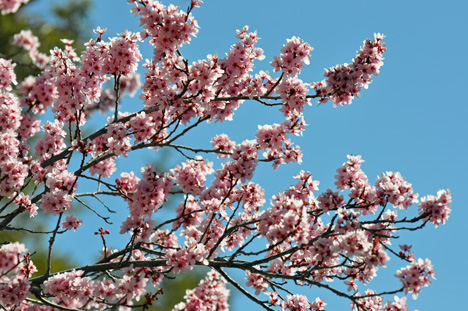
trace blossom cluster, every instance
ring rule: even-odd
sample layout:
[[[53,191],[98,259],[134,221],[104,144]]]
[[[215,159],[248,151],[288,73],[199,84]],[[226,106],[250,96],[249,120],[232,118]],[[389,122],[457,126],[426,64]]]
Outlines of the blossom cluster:
[[[168,174],[160,174],[154,171],[153,167],[148,165],[142,169],[143,177],[134,185],[130,191],[134,193],[129,198],[129,203],[130,214],[122,224],[121,229],[121,234],[132,230],[139,234],[138,235],[139,239],[145,240],[153,233],[152,229],[155,223],[151,218],[152,214],[156,212],[168,198],[169,192],[173,186],[173,178]],[[125,180],[128,175],[124,175]]]
[[[184,44],[190,43],[191,37],[198,33],[198,24],[192,15],[188,15],[177,7],[173,5],[166,6],[157,1],[151,0],[138,1],[134,0],[127,1],[134,4],[132,12],[139,16],[140,23],[143,27],[142,38],[150,37],[149,43],[154,46],[154,59],[157,63],[166,53],[172,54]],[[141,3],[144,5],[139,5]]]
[[[106,278],[100,280],[96,280],[84,275],[83,271],[73,271],[61,273],[55,275],[44,282],[45,293],[54,296],[54,302],[59,303],[68,308],[81,309],[103,308],[108,304],[117,303],[122,300],[131,305],[133,299],[138,300],[145,292],[145,287],[149,284],[149,280],[145,275],[145,270],[124,269],[125,275],[116,282],[114,282]]]
[[[440,190],[437,192],[437,196],[430,195],[422,198],[419,207],[419,211],[420,215],[425,217],[425,220],[428,220],[432,223],[437,227],[441,224],[445,224],[451,213],[451,208],[450,204],[452,203],[452,195],[449,190]]]
[[[42,69],[44,69],[46,65],[49,61],[49,57],[46,54],[39,52],[38,48],[40,44],[38,37],[34,36],[31,30],[21,30],[20,33],[14,35],[13,45],[14,44],[24,49],[28,52],[29,56],[33,62],[33,64]]]
[[[254,288],[255,290],[255,294],[259,296],[260,292],[266,291],[266,290],[269,286],[268,282],[266,277],[260,274],[254,273],[251,272],[247,270],[245,273],[246,273],[246,280],[247,278],[246,286],[250,286]]]
[[[257,135],[256,133],[257,149],[266,151],[263,154],[264,158],[273,161],[273,167],[276,168],[283,164],[296,162],[300,164],[302,160],[302,152],[299,146],[295,146],[288,136],[290,134],[296,134],[301,133],[304,129],[305,124],[304,124],[303,120],[296,120],[294,123],[288,120],[280,124],[258,126]]]
[[[399,172],[387,172],[386,174],[382,174],[379,178],[376,183],[377,194],[378,200],[385,202],[386,201],[390,202],[394,207],[409,208],[413,203],[417,203],[418,194],[413,192],[412,185],[403,178]]]
[[[287,299],[282,302],[283,310],[287,309],[293,311],[324,311],[325,309],[323,308],[326,304],[322,299],[318,298],[314,301],[310,303],[306,296],[297,294],[295,295],[288,295]]]
[[[304,66],[309,64],[310,53],[314,50],[309,44],[304,42],[301,38],[293,37],[287,40],[287,42],[281,50],[281,55],[273,57],[271,64],[274,68],[275,72],[280,70],[284,73],[290,76],[297,76],[300,72],[300,71]]]
[[[254,68],[253,60],[261,60],[265,58],[263,54],[263,49],[256,47],[259,39],[256,31],[248,33],[249,27],[245,26],[236,32],[236,37],[241,40],[241,41],[231,46],[230,51],[226,54],[226,58],[220,60],[219,62],[220,66],[223,71],[223,76],[217,81],[219,86],[222,86],[226,94],[230,96],[236,96],[249,86],[252,80],[250,73]]]
[[[217,273],[213,271],[207,274],[207,275],[194,290],[187,290],[185,298],[187,300],[178,304],[174,307],[173,311],[180,311],[184,310],[191,311],[197,311],[201,310],[212,311],[225,311],[229,310],[228,299],[230,292],[225,285],[226,281]]]
[[[293,120],[298,117],[302,115],[304,108],[306,104],[310,105],[310,100],[306,97],[308,93],[308,86],[301,80],[295,77],[290,77],[282,80],[278,87],[277,92],[282,99],[283,103],[283,107],[280,109],[285,115],[289,120]]]
[[[0,58],[0,91],[6,90],[11,92],[12,88],[11,84],[17,84],[16,78],[16,74],[14,72],[14,67],[17,65],[11,62],[13,61]]]
[[[399,298],[398,296],[394,296],[394,301],[388,300],[384,305],[384,301],[383,297],[377,295],[376,291],[370,290],[366,290],[365,294],[366,298],[359,298],[356,303],[351,303],[351,308],[356,311],[364,309],[370,311],[409,311],[407,304],[406,297]]]
[[[17,134],[20,130],[22,117],[18,97],[9,92],[3,93],[0,86],[0,177],[0,195],[13,198],[16,192],[22,188],[28,175],[28,166],[27,164],[30,160],[27,144],[25,140],[30,137],[24,137],[24,139]]]
[[[382,34],[375,34],[373,40],[368,39],[364,41],[363,45],[351,64],[338,65],[325,71],[324,75],[327,79],[320,82],[314,83],[311,85],[316,91],[321,98],[319,102],[324,103],[331,99],[334,103],[334,107],[346,105],[351,103],[355,96],[359,98],[362,87],[367,88],[372,81],[372,75],[378,75],[383,64],[383,54],[386,50],[386,46],[383,41],[384,37]]]
[[[361,169],[361,165],[364,161],[360,156],[348,155],[348,161],[344,163],[341,168],[337,169],[337,175],[334,176],[336,180],[335,185],[341,190],[350,189],[350,198],[363,205],[367,206],[365,211],[373,213],[376,207],[374,203],[376,199],[376,191],[375,187],[371,186],[366,175]]]
[[[177,185],[181,188],[184,193],[189,193],[193,195],[198,195],[205,189],[206,175],[213,172],[212,166],[213,164],[204,160],[200,157],[195,158],[197,159],[187,161],[180,166],[178,164],[173,171],[176,177],[176,181]]]
[[[31,0],[0,0],[0,6],[1,14],[4,15],[11,13],[15,13],[19,8],[22,4],[26,4]]]
[[[125,31],[118,37],[111,38],[110,45],[101,69],[104,72],[113,75],[121,74],[126,76],[136,71],[138,63],[142,58],[137,42],[140,41],[140,37],[138,33],[132,33],[128,31]]]
[[[16,242],[15,243],[5,244],[0,247],[0,302],[4,307],[13,309],[28,297],[30,293],[30,283],[28,279],[37,269],[30,259],[30,256],[23,244]]]
[[[419,259],[415,261],[410,265],[398,271],[395,276],[400,279],[402,283],[406,293],[412,293],[415,300],[421,291],[422,288],[427,286],[431,284],[432,282],[431,278],[435,279],[434,278],[435,273],[432,265],[429,259],[421,260],[423,259]]]
[[[65,171],[57,172],[59,171],[54,171],[51,173],[47,174],[46,179],[47,177],[46,186],[51,190],[45,194],[42,198],[42,202],[41,207],[44,213],[54,213],[59,214],[66,210],[70,207],[73,200],[73,195],[76,190],[77,185],[76,182],[76,176],[72,173]]]

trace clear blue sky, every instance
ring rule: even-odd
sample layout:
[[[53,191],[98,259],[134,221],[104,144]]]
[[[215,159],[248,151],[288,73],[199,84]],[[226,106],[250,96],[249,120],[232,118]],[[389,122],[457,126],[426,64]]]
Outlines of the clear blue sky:
[[[466,298],[468,273],[464,266],[468,257],[466,225],[468,196],[467,165],[468,102],[465,94],[468,90],[467,61],[468,2],[460,0],[432,1],[341,1],[207,0],[202,7],[194,11],[201,28],[197,38],[182,51],[191,62],[215,52],[222,56],[236,40],[235,31],[246,25],[257,31],[260,38],[259,46],[265,50],[266,59],[257,65],[259,69],[269,69],[269,62],[279,51],[288,38],[298,35],[314,47],[310,65],[304,69],[300,77],[307,82],[321,80],[324,68],[351,61],[363,40],[378,32],[385,34],[388,49],[381,73],[352,105],[335,109],[329,104],[317,107],[316,103],[305,112],[308,127],[303,137],[295,140],[304,150],[303,164],[287,166],[274,173],[268,166],[256,173],[255,180],[263,185],[270,195],[286,188],[300,169],[309,170],[315,178],[321,181],[321,190],[332,187],[335,170],[345,161],[347,154],[361,154],[366,161],[362,167],[372,183],[384,171],[399,171],[421,196],[435,194],[440,189],[449,188],[453,194],[453,213],[447,224],[435,230],[430,226],[421,232],[405,235],[396,244],[412,244],[417,257],[430,258],[435,266],[437,279],[430,287],[425,289],[416,301],[409,297],[410,309],[422,311],[451,310],[466,310]],[[237,142],[253,138],[258,124],[281,122],[279,114],[246,102],[236,115],[237,121],[215,126],[215,130],[201,130],[191,139],[207,146],[214,132],[227,131]],[[107,27],[109,36],[126,30],[138,31],[138,22],[129,12],[130,7],[124,0],[98,0],[92,15],[92,25]],[[246,300],[233,300],[233,311],[257,308]],[[347,302],[326,298],[330,310],[346,310]],[[394,270],[381,274],[381,282],[399,286],[392,277]],[[136,99],[124,105],[131,111],[130,105],[140,105]],[[189,0],[172,2],[185,8]],[[143,49],[146,58],[151,58],[150,47]],[[33,9],[44,8],[38,3]],[[309,297],[315,297],[312,289]],[[397,268],[389,265],[389,270]]]

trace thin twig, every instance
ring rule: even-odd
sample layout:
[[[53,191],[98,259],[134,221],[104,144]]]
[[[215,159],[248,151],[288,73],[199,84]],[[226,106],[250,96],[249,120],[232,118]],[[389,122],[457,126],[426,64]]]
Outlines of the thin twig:
[[[242,293],[247,297],[265,309],[269,311],[273,311],[275,310],[269,307],[262,301],[257,298],[251,294],[241,286],[228,275],[224,272],[222,268],[215,268],[216,271],[221,274],[222,277],[231,284]]]
[[[47,260],[47,269],[45,275],[49,275],[51,270],[51,263],[52,251],[53,245],[55,241],[55,238],[57,234],[60,224],[63,215],[63,211],[61,214],[60,212],[58,219],[57,218],[57,223],[52,235],[49,241],[48,255]]]

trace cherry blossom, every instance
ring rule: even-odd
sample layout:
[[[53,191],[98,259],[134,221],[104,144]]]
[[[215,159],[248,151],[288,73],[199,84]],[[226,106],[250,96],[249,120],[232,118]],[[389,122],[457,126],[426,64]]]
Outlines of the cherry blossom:
[[[452,194],[447,190],[441,190],[437,192],[437,196],[430,195],[421,199],[421,203],[419,205],[419,211],[420,215],[424,215],[426,220],[430,220],[436,227],[441,224],[445,223],[450,215],[451,211],[450,205],[452,201]]]
[[[4,284],[0,284],[0,303],[7,308],[13,309],[23,301],[30,295],[30,285],[28,279],[25,278],[18,275],[10,279]]]
[[[199,310],[216,311],[214,310],[223,311],[227,311],[229,306],[227,300],[231,292],[225,287],[225,282],[219,274],[215,272],[209,272],[205,278],[200,283],[195,289],[186,291],[185,302],[180,303],[175,306],[173,310],[182,310],[195,311]]]
[[[65,220],[62,224],[62,228],[65,229],[69,230],[74,229],[75,232],[79,226],[82,225],[83,221],[78,219],[72,215],[73,216],[66,216],[66,218]]]
[[[19,8],[22,4],[26,4],[30,1],[28,0],[0,0],[0,4],[1,14],[4,15],[11,13],[15,13]]]
[[[193,195],[198,195],[203,191],[205,187],[206,175],[213,173],[212,163],[205,161],[200,157],[195,158],[197,159],[187,161],[181,166],[177,165],[173,172],[176,177],[176,182],[183,192],[192,194]]]
[[[384,37],[382,34],[375,34],[373,40],[368,39],[364,41],[363,45],[351,64],[338,65],[325,71],[324,75],[327,79],[317,83],[312,83],[311,86],[317,90],[317,94],[321,96],[320,102],[325,103],[329,99],[334,101],[334,107],[341,105],[350,104],[355,97],[359,97],[362,87],[367,88],[372,81],[372,75],[378,75],[383,64],[383,54],[386,50],[386,46],[383,41]]]
[[[14,34],[14,39],[13,44],[17,45],[27,50],[33,50],[37,49],[40,44],[38,38],[32,34],[31,30],[21,30],[21,32],[15,35]]]
[[[0,91],[4,90],[9,91],[13,90],[12,89],[11,84],[17,84],[16,78],[16,74],[14,72],[14,68],[16,65],[11,60],[7,60],[2,58],[0,58]]]
[[[246,286],[250,286],[254,288],[256,293],[254,294],[259,295],[260,292],[265,291],[268,287],[269,285],[265,277],[259,274],[253,273],[249,272],[251,271],[246,271],[246,276],[247,281]]]
[[[387,201],[393,204],[394,207],[406,208],[410,207],[413,203],[417,203],[418,194],[413,192],[411,185],[403,178],[399,172],[395,173],[391,172],[387,172],[384,176],[384,174],[378,179],[376,183],[377,193],[376,193],[380,201],[384,204],[383,202]]]
[[[274,71],[278,71],[280,70],[288,75],[293,76],[298,75],[305,64],[308,65],[309,63],[310,53],[314,50],[309,44],[304,42],[301,38],[295,37],[290,38],[292,39],[288,39],[286,43],[281,50],[281,55],[278,57],[274,56],[271,65],[275,68]]]
[[[406,293],[413,293],[413,298],[416,299],[421,291],[422,288],[427,286],[432,283],[431,278],[435,280],[433,267],[429,259],[421,260],[423,259],[419,259],[415,261],[410,265],[402,269],[397,272],[396,277],[399,278],[402,283]]]

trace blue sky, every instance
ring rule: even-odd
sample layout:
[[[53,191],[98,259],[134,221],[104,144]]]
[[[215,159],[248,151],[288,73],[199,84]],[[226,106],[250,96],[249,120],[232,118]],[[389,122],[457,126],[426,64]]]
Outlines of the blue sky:
[[[302,169],[311,171],[313,176],[321,182],[321,191],[333,186],[335,170],[345,161],[347,154],[361,154],[365,162],[363,168],[372,183],[377,176],[386,171],[399,171],[421,196],[435,194],[440,189],[449,188],[454,195],[452,215],[447,224],[436,229],[430,226],[423,231],[405,235],[396,244],[412,244],[417,257],[430,258],[435,267],[437,280],[415,300],[408,296],[411,310],[432,311],[445,309],[462,311],[466,306],[465,296],[468,291],[465,261],[468,257],[466,225],[468,196],[467,165],[468,102],[465,94],[468,90],[467,61],[468,2],[460,0],[432,1],[297,1],[253,0],[222,1],[207,0],[194,14],[200,25],[200,32],[190,45],[183,49],[184,56],[192,62],[216,51],[222,57],[236,41],[235,31],[246,25],[257,31],[260,38],[259,46],[265,50],[266,59],[258,64],[257,70],[270,70],[269,62],[279,51],[288,38],[299,36],[315,48],[310,59],[311,64],[303,70],[300,76],[306,82],[322,80],[324,68],[351,61],[363,40],[378,32],[386,35],[387,51],[381,73],[352,105],[333,109],[331,104],[309,107],[305,114],[308,127],[303,136],[295,140],[304,150],[303,164],[285,166],[275,172],[269,167],[261,168],[254,177],[271,195],[285,188],[293,182],[292,176]],[[208,147],[209,140],[215,133],[228,132],[237,142],[253,138],[258,124],[267,124],[281,121],[281,114],[252,103],[246,103],[241,106],[233,122],[202,128],[189,140]],[[98,0],[91,16],[92,25],[109,28],[106,35],[112,36],[125,30],[138,31],[138,22],[129,12],[130,7],[124,0]],[[256,307],[243,299],[234,299],[233,311]],[[349,303],[329,298],[329,310],[343,310]],[[394,285],[393,272],[382,273],[380,282]],[[137,99],[125,101],[123,109],[134,110],[131,105],[142,105]],[[151,58],[151,49],[144,44],[144,58]],[[30,10],[45,9],[40,1],[31,6]],[[180,0],[172,2],[185,8],[190,1]],[[72,249],[69,242],[62,241],[62,247]],[[314,298],[315,292],[310,289],[310,297]],[[389,265],[389,270],[399,268]]]

